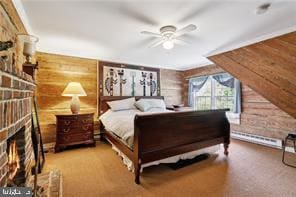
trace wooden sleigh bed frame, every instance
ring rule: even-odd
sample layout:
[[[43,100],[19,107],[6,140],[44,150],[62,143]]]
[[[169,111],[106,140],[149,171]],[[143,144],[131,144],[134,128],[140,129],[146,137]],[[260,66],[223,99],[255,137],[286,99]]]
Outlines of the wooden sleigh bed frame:
[[[230,126],[225,114],[228,109],[220,109],[218,110],[196,111],[192,111],[169,113],[165,113],[145,115],[136,115],[134,122],[134,140],[133,149],[131,149],[116,136],[111,132],[106,131],[103,124],[100,121],[100,130],[102,139],[106,139],[112,143],[133,162],[135,169],[135,181],[138,185],[140,182],[140,170],[142,164],[154,161],[185,153],[199,149],[223,143],[224,145],[224,154],[228,156],[228,148],[230,141]],[[99,110],[101,114],[109,109],[107,102],[121,99],[130,98],[129,96],[101,96],[99,99]],[[151,98],[164,99],[160,96],[148,97],[136,97],[136,100],[143,98]]]

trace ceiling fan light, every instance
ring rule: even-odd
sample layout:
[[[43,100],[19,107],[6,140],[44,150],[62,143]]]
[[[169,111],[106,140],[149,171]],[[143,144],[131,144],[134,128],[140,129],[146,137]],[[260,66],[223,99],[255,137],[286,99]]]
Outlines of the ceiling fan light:
[[[163,42],[162,46],[164,47],[162,48],[169,50],[173,48],[174,47],[174,43],[172,41],[168,40],[168,41]]]

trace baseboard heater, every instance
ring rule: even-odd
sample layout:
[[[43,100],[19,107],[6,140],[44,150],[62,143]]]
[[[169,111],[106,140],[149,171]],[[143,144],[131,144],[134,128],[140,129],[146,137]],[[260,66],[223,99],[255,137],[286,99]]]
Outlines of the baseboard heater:
[[[254,143],[271,147],[273,148],[282,149],[282,140],[280,139],[265,137],[253,134],[246,133],[234,131],[231,132],[231,137],[235,139],[237,139]],[[291,147],[286,147],[286,151],[294,153],[294,149]]]
[[[282,140],[274,138],[270,138],[252,134],[234,131],[231,132],[231,137],[235,139],[237,139],[254,143],[271,147],[273,148],[282,149]],[[46,143],[48,144],[44,144],[44,149],[45,151],[49,151],[54,149],[54,143]],[[286,147],[286,151],[288,152],[295,153],[293,147]],[[97,135],[95,135],[95,139],[96,141],[100,139],[101,138]]]

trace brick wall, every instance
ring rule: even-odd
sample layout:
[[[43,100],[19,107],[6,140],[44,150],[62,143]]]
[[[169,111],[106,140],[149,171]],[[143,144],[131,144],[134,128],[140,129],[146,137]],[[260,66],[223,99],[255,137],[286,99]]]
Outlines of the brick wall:
[[[17,136],[20,146],[18,147],[18,151],[21,165],[18,173],[23,174],[26,178],[30,173],[30,167],[33,162],[33,156],[31,136],[31,120],[32,98],[35,85],[31,77],[21,71],[21,65],[23,61],[22,49],[21,44],[16,35],[19,33],[26,33],[23,25],[11,1],[5,0],[0,0],[0,41],[13,41],[14,46],[8,50],[4,51],[0,51],[0,186],[5,186],[7,183],[8,168],[7,159],[7,140],[13,136]]]
[[[21,165],[21,171],[27,171],[30,165],[33,158],[31,135],[31,120],[32,98],[35,85],[31,77],[13,67],[10,70],[11,64],[7,61],[0,60],[0,128],[0,174],[1,178],[0,185],[2,186],[6,184],[7,172],[7,155],[6,151],[7,143],[7,139],[12,136],[22,128],[23,128],[24,126],[25,130],[22,141],[24,142],[23,147],[19,147],[19,150],[24,149],[24,155],[21,155],[21,159],[24,165]]]
[[[20,171],[28,177],[29,166],[31,166],[33,158],[31,135],[31,118],[32,100],[33,92],[35,88],[32,78],[24,73],[19,71],[14,67],[10,69],[11,65],[8,60],[7,62],[0,60],[0,173],[1,179],[0,184],[1,186],[6,185],[7,181],[7,154],[6,150],[7,146],[7,139],[14,135],[23,128],[26,128],[23,135],[23,139],[19,139],[23,145],[18,147],[18,152],[24,154],[19,154],[21,158],[21,163],[22,163]]]

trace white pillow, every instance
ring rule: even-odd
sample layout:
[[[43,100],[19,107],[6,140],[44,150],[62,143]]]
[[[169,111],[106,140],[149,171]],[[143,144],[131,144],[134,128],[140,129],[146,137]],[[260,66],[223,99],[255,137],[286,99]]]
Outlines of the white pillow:
[[[114,111],[127,110],[132,109],[136,109],[134,105],[135,103],[135,98],[133,97],[131,98],[125,99],[114,101],[107,102],[107,103],[113,112]]]
[[[152,109],[153,108],[159,108],[165,110],[166,108],[166,107],[165,103],[163,99],[141,99],[139,100],[143,100],[149,103]]]
[[[151,104],[147,101],[143,99],[141,99],[135,102],[135,106],[141,111],[143,112],[147,111],[152,108]]]

